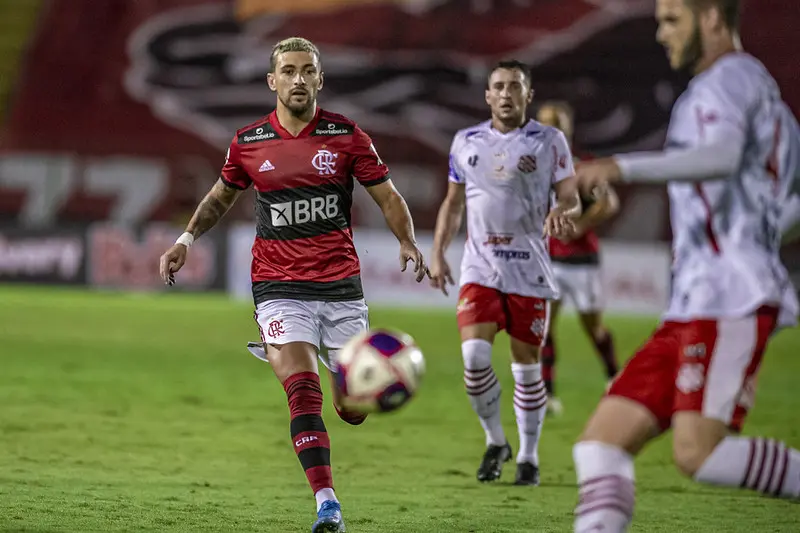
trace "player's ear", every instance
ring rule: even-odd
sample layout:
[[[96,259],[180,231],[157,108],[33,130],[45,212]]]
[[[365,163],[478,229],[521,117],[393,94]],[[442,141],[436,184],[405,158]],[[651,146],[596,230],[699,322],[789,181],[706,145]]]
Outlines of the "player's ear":
[[[324,82],[324,72],[320,71],[319,76],[319,81],[318,90],[320,90],[323,88]]]
[[[491,90],[487,89],[485,91],[485,100],[488,106],[489,105],[491,107],[490,95],[490,91]]]
[[[270,89],[274,92],[276,89],[275,74],[271,72],[267,74],[267,84]]]
[[[529,87],[528,93],[526,101],[527,104],[531,104],[535,94],[535,90],[533,88]]]

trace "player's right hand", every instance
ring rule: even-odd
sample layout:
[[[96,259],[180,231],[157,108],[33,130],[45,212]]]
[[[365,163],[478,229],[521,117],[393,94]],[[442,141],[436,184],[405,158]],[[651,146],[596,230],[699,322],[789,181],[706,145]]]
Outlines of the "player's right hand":
[[[448,296],[447,285],[455,285],[449,265],[444,257],[434,257],[430,270],[430,280],[431,287],[441,290],[444,295]]]
[[[175,283],[174,273],[178,272],[185,263],[188,249],[184,244],[176,243],[165,252],[160,258],[160,263],[159,267],[161,279],[168,285],[171,286]]]

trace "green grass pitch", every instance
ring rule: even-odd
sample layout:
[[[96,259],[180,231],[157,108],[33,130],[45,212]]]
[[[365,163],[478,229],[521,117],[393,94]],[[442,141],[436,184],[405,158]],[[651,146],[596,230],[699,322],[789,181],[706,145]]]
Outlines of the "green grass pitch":
[[[159,295],[126,295],[34,288],[0,287],[0,532],[308,532],[314,516],[314,500],[289,441],[285,395],[267,365],[246,352],[245,342],[258,338],[251,307],[219,296]],[[329,402],[324,413],[331,437],[334,477],[350,532],[570,532],[576,491],[570,448],[604,388],[600,365],[572,317],[563,317],[557,335],[559,353],[558,384],[566,413],[559,419],[546,419],[540,453],[543,484],[537,488],[512,486],[514,467],[507,468],[500,483],[480,486],[473,477],[483,450],[483,435],[463,390],[461,358],[454,313],[374,310],[372,325],[396,327],[415,335],[427,358],[428,372],[418,397],[398,413],[371,417],[362,427],[350,427],[339,420]],[[800,506],[745,493],[697,486],[679,476],[671,465],[668,438],[651,445],[637,461],[638,499],[633,532],[800,532]],[[800,331],[783,331],[769,348],[761,375],[756,406],[746,425],[746,433],[770,435],[800,447]],[[620,356],[626,359],[652,330],[656,319],[610,317]],[[502,335],[495,352],[495,367],[504,387],[504,425],[516,450],[516,431],[510,393],[512,385],[506,341]]]

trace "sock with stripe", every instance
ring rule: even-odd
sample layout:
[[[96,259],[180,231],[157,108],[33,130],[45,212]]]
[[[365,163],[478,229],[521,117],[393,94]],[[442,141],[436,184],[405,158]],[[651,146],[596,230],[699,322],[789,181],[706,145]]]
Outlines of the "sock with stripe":
[[[323,397],[318,374],[312,372],[301,372],[286,379],[283,384],[287,396],[291,419],[290,427],[293,446],[317,501],[317,510],[325,500],[337,500],[333,488],[333,482],[330,463],[330,441],[322,417]]]
[[[473,408],[478,417],[485,432],[487,445],[504,446],[507,441],[501,424],[500,403],[501,387],[491,365],[492,344],[487,341],[480,339],[469,339],[462,342],[462,353],[464,364],[464,378],[466,390]]]
[[[575,511],[574,533],[622,533],[626,531],[632,519],[635,501],[634,464],[632,456],[621,448],[597,441],[583,441],[573,446],[573,455],[579,489],[579,501]]]
[[[800,451],[788,447],[782,443],[771,439],[739,437],[727,437],[721,441],[695,474],[694,479],[699,482],[724,486],[745,488],[761,492],[766,495],[800,500]]]
[[[542,369],[540,364],[523,364],[514,362],[511,366],[515,384],[514,405],[520,441],[520,445],[517,456],[517,463],[531,463],[538,466],[538,445],[546,409],[547,397],[542,377]]]

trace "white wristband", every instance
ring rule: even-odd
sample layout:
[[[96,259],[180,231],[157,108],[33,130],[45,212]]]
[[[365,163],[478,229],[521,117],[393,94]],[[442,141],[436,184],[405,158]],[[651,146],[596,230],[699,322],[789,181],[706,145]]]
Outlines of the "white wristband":
[[[194,240],[194,236],[189,232],[185,232],[176,240],[176,244],[182,244],[188,248],[192,246]]]

